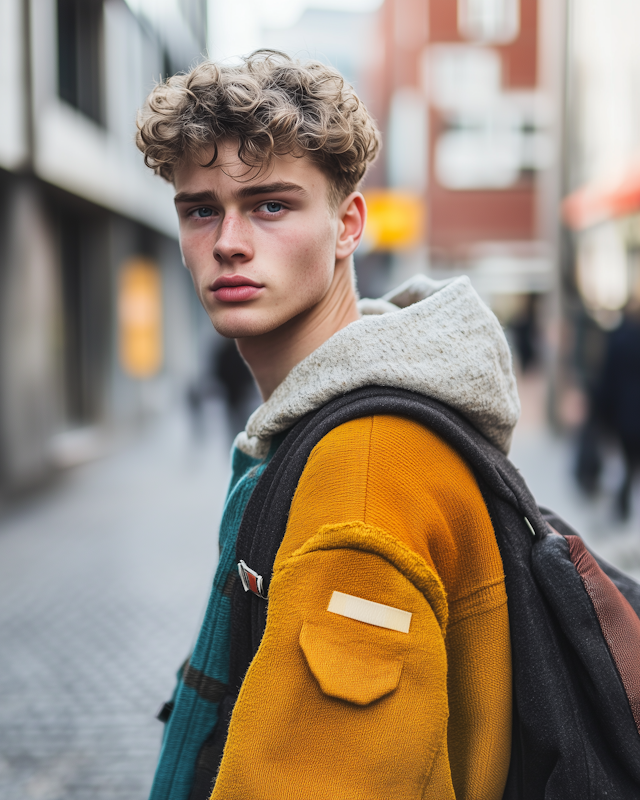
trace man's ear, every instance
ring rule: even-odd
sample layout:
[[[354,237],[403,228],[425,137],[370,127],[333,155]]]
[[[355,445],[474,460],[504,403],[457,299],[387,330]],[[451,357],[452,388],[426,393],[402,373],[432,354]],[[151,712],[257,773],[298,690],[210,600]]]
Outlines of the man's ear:
[[[338,234],[336,245],[336,259],[341,260],[350,257],[356,249],[363,235],[366,221],[366,205],[363,195],[359,192],[353,192],[341,203],[337,211],[339,223]]]

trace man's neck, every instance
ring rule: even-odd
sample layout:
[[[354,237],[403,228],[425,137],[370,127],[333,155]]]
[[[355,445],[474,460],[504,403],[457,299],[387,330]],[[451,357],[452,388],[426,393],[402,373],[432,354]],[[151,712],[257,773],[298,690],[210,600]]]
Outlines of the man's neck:
[[[253,337],[246,337],[236,340],[240,353],[250,368],[264,401],[266,401],[295,365],[299,363],[337,332],[360,317],[357,307],[357,299],[353,282],[350,260],[343,263],[338,262],[330,289],[320,303],[269,333]]]

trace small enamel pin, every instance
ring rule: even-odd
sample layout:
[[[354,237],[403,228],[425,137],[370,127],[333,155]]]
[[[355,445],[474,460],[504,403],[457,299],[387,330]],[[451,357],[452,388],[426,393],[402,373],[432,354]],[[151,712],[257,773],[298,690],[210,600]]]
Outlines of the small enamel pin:
[[[250,591],[262,599],[267,599],[266,595],[263,592],[263,577],[247,566],[247,564],[241,559],[238,564],[238,571],[245,592]]]

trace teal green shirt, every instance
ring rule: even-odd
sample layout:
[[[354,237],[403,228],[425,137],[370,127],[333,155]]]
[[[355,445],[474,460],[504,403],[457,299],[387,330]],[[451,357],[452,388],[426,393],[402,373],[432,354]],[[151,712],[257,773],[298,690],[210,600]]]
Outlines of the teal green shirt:
[[[173,698],[174,706],[166,728],[159,760],[149,800],[188,800],[192,786],[198,753],[217,723],[219,702],[229,679],[230,619],[230,579],[237,574],[236,541],[243,514],[253,490],[282,438],[273,441],[267,457],[260,461],[235,448],[232,455],[232,475],[224,507],[219,534],[220,557],[202,626],[188,664],[179,674],[177,686]]]

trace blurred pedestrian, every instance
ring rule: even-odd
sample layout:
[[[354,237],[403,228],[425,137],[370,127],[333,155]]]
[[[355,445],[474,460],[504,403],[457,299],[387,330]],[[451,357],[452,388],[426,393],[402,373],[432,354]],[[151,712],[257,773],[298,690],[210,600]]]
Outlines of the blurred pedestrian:
[[[584,309],[576,320],[575,360],[577,369],[582,378],[582,386],[587,403],[586,416],[577,433],[574,469],[574,476],[581,490],[589,497],[595,497],[599,490],[605,461],[605,453],[608,438],[606,428],[598,408],[597,396],[601,378],[607,334]]]
[[[640,280],[623,314],[621,325],[609,334],[601,374],[595,392],[595,411],[597,418],[616,436],[624,459],[624,476],[616,498],[616,512],[623,521],[630,517],[632,491],[634,475],[640,466]]]
[[[214,341],[209,350],[204,372],[188,389],[187,400],[196,441],[201,441],[204,431],[204,410],[206,402],[218,398],[224,399],[229,432],[232,439],[243,429],[247,419],[258,403],[259,399],[251,373],[241,356],[233,339],[224,339],[220,342]]]
[[[589,497],[595,497],[600,487],[600,480],[604,466],[602,453],[603,439],[601,425],[597,417],[592,399],[590,403],[589,413],[585,422],[581,425],[577,437],[574,476],[581,490]]]
[[[526,373],[538,366],[539,360],[538,302],[540,295],[529,293],[523,297],[524,302],[519,312],[510,323],[512,337],[522,373]]]
[[[234,339],[225,339],[220,347],[216,349],[212,366],[212,371],[220,384],[223,388],[229,424],[233,436],[244,429],[248,416],[258,403],[259,397],[255,387],[252,374],[241,356]]]

